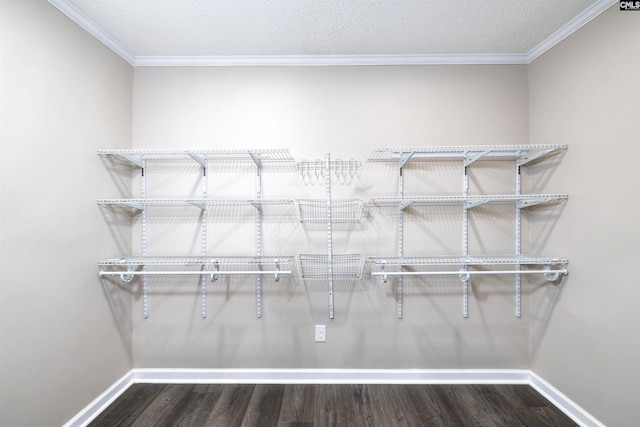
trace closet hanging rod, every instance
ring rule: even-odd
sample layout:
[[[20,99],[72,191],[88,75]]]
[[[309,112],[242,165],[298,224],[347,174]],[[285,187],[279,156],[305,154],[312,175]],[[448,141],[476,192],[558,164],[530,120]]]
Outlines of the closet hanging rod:
[[[371,272],[372,276],[382,276],[384,283],[388,276],[400,276],[445,275],[457,275],[468,278],[471,275],[498,275],[521,274],[544,274],[548,280],[555,281],[561,275],[568,275],[568,269],[559,269],[555,270],[549,269],[544,269],[542,270],[503,270],[481,271],[427,271],[411,272],[407,271],[401,272],[387,272],[383,271],[377,272]]]

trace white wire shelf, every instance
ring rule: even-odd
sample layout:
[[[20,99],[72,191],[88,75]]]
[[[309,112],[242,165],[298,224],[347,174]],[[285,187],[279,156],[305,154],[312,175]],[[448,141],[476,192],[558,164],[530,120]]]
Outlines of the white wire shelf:
[[[521,255],[497,255],[493,256],[471,256],[453,257],[447,256],[422,258],[418,257],[369,257],[370,262],[374,264],[378,270],[371,273],[373,277],[377,276],[381,277],[383,283],[387,282],[389,276],[405,277],[410,276],[458,276],[463,283],[467,283],[472,275],[517,275],[542,274],[548,281],[555,281],[569,272],[565,267],[568,263],[567,259]],[[468,267],[504,266],[505,265],[513,265],[515,269],[501,270],[469,270]],[[404,270],[403,267],[448,267],[457,267],[457,270],[446,269]],[[521,266],[531,266],[533,265],[542,265],[543,269],[522,269]],[[465,308],[467,298],[465,294]]]
[[[331,254],[331,263],[329,263],[329,254],[300,254],[296,257],[298,270],[300,278],[308,280],[326,280],[330,277],[336,280],[357,280],[361,279],[364,266],[364,256],[361,254]]]
[[[501,254],[497,255],[461,256],[445,256],[423,257],[408,256],[404,257],[386,256],[372,256],[368,257],[369,261],[379,267],[383,265],[394,267],[446,266],[483,266],[506,265],[540,265],[563,266],[568,264],[568,259],[562,258],[541,256]]]
[[[276,262],[283,264],[291,263],[294,257],[284,255],[280,256],[182,256],[135,256],[105,259],[98,262],[98,266],[130,266],[134,267],[149,266],[199,266],[215,264],[234,265],[242,265],[259,266],[267,264],[273,264]]]
[[[374,148],[367,161],[398,162],[404,163],[409,161],[465,160],[466,165],[478,160],[493,160],[516,159],[519,165],[524,165],[535,160],[562,153],[567,150],[567,145],[537,144],[539,145],[497,145],[475,146],[444,146],[422,147],[382,147]]]
[[[361,219],[363,210],[363,202],[359,199],[333,199],[330,201],[331,215],[331,222],[334,224],[352,224],[356,223]],[[327,211],[327,201],[320,199],[299,199],[297,204],[299,219],[303,224],[327,224],[328,220]]]
[[[203,209],[207,206],[217,207],[238,206],[253,206],[259,209],[266,206],[293,206],[294,201],[289,199],[268,200],[248,199],[244,200],[224,199],[98,199],[98,205],[107,207],[113,206],[133,208],[141,211],[150,206],[166,207],[177,206],[194,206]]]
[[[398,207],[402,209],[412,205],[420,206],[439,205],[451,205],[464,204],[465,208],[470,208],[484,204],[491,203],[515,203],[520,208],[524,208],[544,203],[553,203],[562,201],[568,198],[568,194],[534,194],[530,195],[476,195],[464,196],[460,195],[440,196],[402,197],[385,197],[373,198],[368,203],[373,206],[389,206]]]
[[[135,275],[146,276],[200,276],[204,275],[211,276],[212,281],[217,280],[218,276],[253,275],[273,275],[277,282],[281,275],[288,275],[292,273],[290,267],[293,256],[250,256],[194,257],[162,257],[134,256],[101,260],[98,264],[101,268],[98,276],[119,276],[123,282],[130,282]],[[171,267],[173,270],[159,269],[150,270],[145,267]]]
[[[253,162],[259,165],[263,162],[291,162],[294,160],[287,149],[267,149],[245,150],[206,150],[208,149],[162,150],[128,149],[129,150],[108,149],[106,150],[98,150],[98,154],[106,158],[119,160],[141,168],[143,160],[162,161],[195,161],[204,166],[206,162]]]

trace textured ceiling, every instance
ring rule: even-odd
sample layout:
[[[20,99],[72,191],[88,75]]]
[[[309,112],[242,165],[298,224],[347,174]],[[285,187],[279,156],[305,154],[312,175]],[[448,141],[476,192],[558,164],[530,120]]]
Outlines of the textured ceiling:
[[[62,10],[69,7],[121,45],[135,57],[154,57],[179,56],[186,57],[313,55],[423,55],[446,54],[526,54],[558,30],[601,0],[327,0],[48,0]]]

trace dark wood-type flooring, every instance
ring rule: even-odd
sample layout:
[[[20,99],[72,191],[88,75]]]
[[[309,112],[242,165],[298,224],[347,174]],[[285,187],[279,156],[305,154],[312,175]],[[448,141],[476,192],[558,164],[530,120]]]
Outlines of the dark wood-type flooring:
[[[286,385],[206,384],[198,385],[134,384],[89,425],[93,427],[102,426],[220,426],[225,427],[242,426],[277,427],[312,426],[527,426],[576,426],[569,418],[528,385]]]

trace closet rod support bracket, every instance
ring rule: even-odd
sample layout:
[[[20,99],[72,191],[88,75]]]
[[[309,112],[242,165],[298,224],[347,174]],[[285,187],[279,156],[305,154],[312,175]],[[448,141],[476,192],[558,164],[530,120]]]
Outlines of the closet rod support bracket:
[[[133,281],[134,275],[132,274],[128,274],[122,273],[124,274],[120,274],[120,280],[124,283],[129,283]],[[129,272],[133,271],[131,267],[129,267],[128,269],[128,273]]]
[[[212,272],[210,276],[211,278],[211,282],[216,282],[218,279],[218,274],[213,273]],[[217,261],[214,265],[215,270],[218,271],[219,271],[219,264]]]
[[[567,270],[552,270],[550,265],[546,264],[548,265],[544,265],[543,270],[545,271],[544,275],[545,279],[551,282],[555,282],[559,279],[561,274],[563,275],[563,276],[567,274]]]
[[[388,276],[385,271],[385,262],[383,262],[380,267],[380,271],[382,274],[382,283],[385,283],[385,285],[388,281]]]
[[[274,280],[275,282],[279,282],[280,278],[279,275],[280,269],[280,265],[278,260],[275,260],[275,265],[276,271],[274,274]]]

